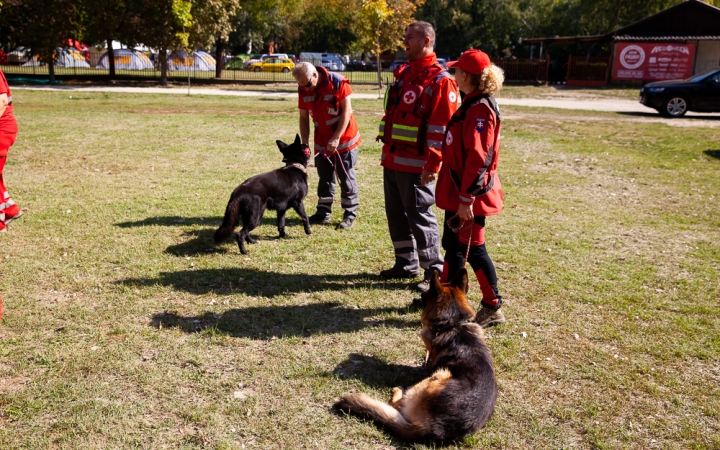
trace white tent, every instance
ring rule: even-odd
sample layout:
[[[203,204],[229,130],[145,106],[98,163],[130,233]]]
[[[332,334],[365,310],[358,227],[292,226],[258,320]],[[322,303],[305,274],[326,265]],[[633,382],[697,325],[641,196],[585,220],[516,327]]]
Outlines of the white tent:
[[[200,51],[196,51],[192,53],[192,58],[188,57],[187,52],[183,51],[179,51],[171,54],[168,57],[168,69],[172,71],[185,71],[189,70],[204,71],[214,71],[216,68],[216,62],[214,58],[206,52]]]
[[[115,49],[114,54],[115,66],[116,70],[137,70],[154,69],[153,63],[145,54],[128,49]],[[109,69],[109,60],[108,53],[105,53],[100,59],[96,67],[100,69]]]
[[[90,68],[90,67],[82,53],[80,53],[77,49],[69,47],[63,48],[59,47],[56,49],[55,62],[55,66],[68,68],[69,67]],[[38,66],[45,65],[45,63],[39,61],[37,55],[35,55],[26,63],[22,66]]]
[[[15,49],[7,54],[7,59],[8,63],[15,64],[24,63],[28,61],[28,56],[27,56],[25,47],[21,46]]]

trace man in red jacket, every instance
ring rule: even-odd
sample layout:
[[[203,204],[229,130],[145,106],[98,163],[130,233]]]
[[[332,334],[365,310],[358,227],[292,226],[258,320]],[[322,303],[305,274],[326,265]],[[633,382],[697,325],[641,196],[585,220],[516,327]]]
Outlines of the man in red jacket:
[[[337,229],[348,229],[353,226],[357,213],[359,202],[358,187],[354,167],[357,163],[358,149],[361,139],[357,124],[353,116],[350,98],[352,91],[346,78],[340,75],[306,62],[300,62],[295,67],[292,73],[299,86],[298,92],[299,96],[298,105],[300,112],[299,128],[301,141],[304,146],[308,146],[311,117],[314,125],[314,139],[315,163],[319,177],[317,212],[308,218],[311,224],[322,224],[329,223],[334,199],[336,176],[339,182],[341,191],[341,205],[344,210],[343,220],[337,225]]]
[[[2,71],[0,71],[0,232],[5,232],[10,221],[20,217],[23,213],[11,198],[5,186],[3,178],[3,171],[9,149],[15,141],[18,130],[16,121],[13,114],[12,97],[7,81]]]
[[[443,259],[440,253],[440,238],[437,220],[431,208],[435,201],[432,182],[422,185],[421,178],[422,173],[437,174],[442,159],[441,151],[446,125],[457,108],[458,96],[456,83],[437,61],[433,49],[435,41],[435,31],[428,22],[414,22],[407,27],[404,42],[408,63],[395,70],[395,82],[387,91],[385,101],[385,115],[380,125],[379,139],[383,142],[381,161],[384,171],[385,210],[395,254],[395,265],[379,274],[384,278],[411,278],[419,275],[419,268],[424,269],[424,281],[417,286],[421,290],[426,290],[433,270],[442,271]]]

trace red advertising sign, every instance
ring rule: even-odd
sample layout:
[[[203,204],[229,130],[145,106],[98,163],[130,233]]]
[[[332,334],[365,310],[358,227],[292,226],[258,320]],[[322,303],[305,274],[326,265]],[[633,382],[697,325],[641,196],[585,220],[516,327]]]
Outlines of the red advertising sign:
[[[696,44],[658,43],[618,43],[616,47],[613,74],[613,80],[660,80],[683,79],[692,76],[692,71]]]

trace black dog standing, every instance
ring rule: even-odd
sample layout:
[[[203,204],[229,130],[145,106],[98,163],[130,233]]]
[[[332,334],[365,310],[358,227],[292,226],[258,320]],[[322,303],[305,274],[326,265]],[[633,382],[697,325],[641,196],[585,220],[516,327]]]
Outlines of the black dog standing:
[[[235,236],[237,243],[242,254],[246,254],[245,243],[255,243],[255,239],[250,237],[249,233],[258,226],[266,208],[277,211],[277,224],[280,237],[285,237],[285,212],[292,207],[302,219],[306,234],[311,234],[310,223],[305,211],[303,202],[308,192],[307,166],[309,158],[309,150],[301,145],[300,137],[296,134],[296,139],[292,144],[288,145],[278,140],[277,144],[284,157],[282,161],[287,164],[284,167],[251,177],[238,186],[233,192],[226,208],[226,212],[222,223],[214,236],[215,243],[219,244],[229,237],[242,218],[243,227]]]

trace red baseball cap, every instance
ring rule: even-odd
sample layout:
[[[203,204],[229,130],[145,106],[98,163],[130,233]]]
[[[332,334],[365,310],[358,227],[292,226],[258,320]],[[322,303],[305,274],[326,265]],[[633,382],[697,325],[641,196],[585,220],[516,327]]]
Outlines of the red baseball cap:
[[[479,50],[471,49],[463,53],[458,60],[447,62],[447,68],[458,68],[465,72],[475,75],[480,75],[484,69],[490,67],[491,63],[489,56],[485,53]]]

